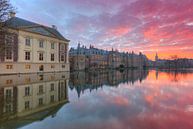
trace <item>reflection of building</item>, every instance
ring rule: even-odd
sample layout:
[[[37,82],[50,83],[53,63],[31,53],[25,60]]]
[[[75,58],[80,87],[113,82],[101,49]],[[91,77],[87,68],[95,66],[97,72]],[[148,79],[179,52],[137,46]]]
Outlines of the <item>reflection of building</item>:
[[[1,102],[0,109],[0,127],[17,128],[33,122],[36,121],[41,120],[49,116],[54,116],[63,104],[67,103],[68,101],[68,92],[67,85],[68,87],[69,74],[65,73],[66,74],[58,73],[56,74],[51,74],[41,75],[37,76],[37,74],[31,75],[27,75],[15,76],[17,75],[9,76],[1,76],[0,79],[1,84],[0,85],[0,98]]]
[[[100,68],[116,68],[120,67],[131,68],[142,68],[148,66],[148,60],[146,56],[141,53],[138,55],[133,52],[131,53],[118,52],[117,50],[113,50],[113,49],[110,51],[99,49],[92,46],[89,47],[91,48],[87,48],[84,46],[81,47],[79,43],[78,46],[76,49],[72,48],[70,50],[70,60],[71,70],[77,70],[90,69],[95,68],[93,69]]]
[[[35,23],[16,17],[12,14],[10,19],[5,22],[6,26],[6,31],[1,31],[0,36],[0,70],[2,74],[19,73],[25,73],[44,72],[67,71],[69,71],[68,54],[68,50],[69,40],[66,39],[60,34],[55,26],[49,27]]]
[[[106,86],[117,86],[121,83],[130,83],[132,84],[137,81],[141,81],[140,82],[147,77],[148,73],[148,71],[144,70],[130,70],[120,71],[122,72],[115,70],[103,70],[105,71],[87,72],[82,71],[80,72],[73,72],[72,74],[71,72],[69,85],[71,89],[74,89],[74,87],[77,91],[79,97],[82,91],[83,93],[84,91],[84,90],[88,89],[91,91],[95,89],[97,89],[105,85]]]

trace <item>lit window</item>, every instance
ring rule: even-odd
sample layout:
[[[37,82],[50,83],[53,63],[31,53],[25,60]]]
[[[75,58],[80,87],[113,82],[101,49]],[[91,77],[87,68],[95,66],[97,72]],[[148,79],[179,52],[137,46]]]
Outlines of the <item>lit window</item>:
[[[44,47],[44,43],[43,40],[40,40],[39,43],[39,47],[42,48]]]
[[[6,69],[13,69],[13,65],[6,65]]]
[[[30,39],[31,38],[26,38],[25,41],[25,45],[27,46],[31,46]]]
[[[30,52],[26,51],[25,54],[25,60],[30,60]]]
[[[44,76],[43,75],[39,75],[39,80],[41,80],[41,82],[44,78]]]
[[[54,54],[51,54],[51,61],[54,61]]]
[[[25,65],[25,69],[30,69],[31,67],[31,65]]]
[[[25,78],[25,82],[28,83],[32,82],[31,81],[31,79],[32,78],[29,77]]]
[[[55,69],[55,65],[51,65],[52,70],[54,67]]]
[[[39,53],[39,60],[42,61],[43,61],[43,53]]]

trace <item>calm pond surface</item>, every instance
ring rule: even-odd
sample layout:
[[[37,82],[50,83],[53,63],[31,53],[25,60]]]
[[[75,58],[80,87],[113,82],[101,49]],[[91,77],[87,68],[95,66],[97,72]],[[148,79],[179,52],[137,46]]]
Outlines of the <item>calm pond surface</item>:
[[[124,71],[106,71],[88,72],[60,73],[39,75],[35,74],[27,75],[22,75],[0,76],[0,128],[6,128],[10,129],[14,128],[31,129],[193,129],[193,71],[191,70],[176,71],[136,70],[126,70]]]

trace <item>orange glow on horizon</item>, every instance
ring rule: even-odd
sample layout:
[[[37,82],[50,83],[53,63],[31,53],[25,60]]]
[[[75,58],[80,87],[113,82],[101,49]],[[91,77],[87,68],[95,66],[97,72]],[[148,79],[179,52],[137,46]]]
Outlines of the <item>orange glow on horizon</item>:
[[[161,52],[157,52],[158,54],[159,59],[171,59],[171,56],[177,55],[178,58],[186,58],[193,59],[193,52],[187,51],[188,52],[176,51],[170,51],[166,52],[165,51]],[[156,52],[144,52],[144,53],[147,57],[147,58],[151,60],[155,60],[155,58]]]

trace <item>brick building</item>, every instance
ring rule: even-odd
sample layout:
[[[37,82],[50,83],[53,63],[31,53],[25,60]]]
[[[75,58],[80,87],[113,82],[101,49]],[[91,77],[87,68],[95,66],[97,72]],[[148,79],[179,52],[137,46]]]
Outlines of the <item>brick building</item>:
[[[70,59],[71,70],[75,70],[94,69],[102,69],[107,68],[111,69],[123,67],[126,68],[142,68],[148,66],[148,60],[146,56],[141,53],[137,54],[133,53],[135,52],[130,53],[120,52],[117,50],[113,50],[113,49],[110,51],[105,50],[96,48],[93,46],[91,44],[89,48],[85,47],[87,46],[81,46],[79,43],[77,47],[78,48],[71,48],[69,53]]]

